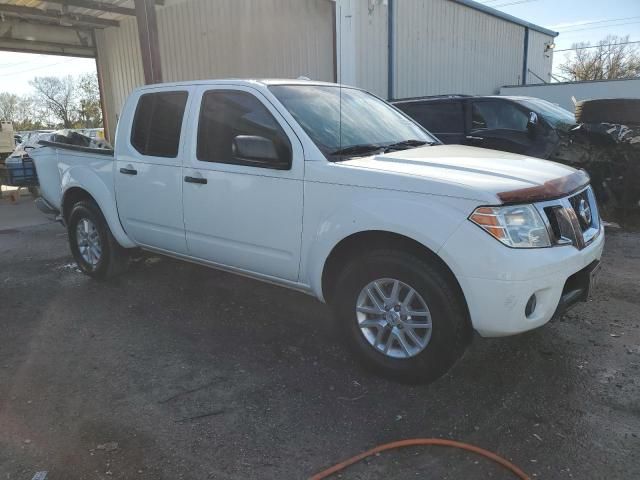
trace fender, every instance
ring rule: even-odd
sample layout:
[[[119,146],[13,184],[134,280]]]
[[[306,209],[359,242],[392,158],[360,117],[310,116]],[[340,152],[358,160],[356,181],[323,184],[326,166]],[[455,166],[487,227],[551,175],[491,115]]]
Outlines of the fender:
[[[77,165],[71,167],[64,172],[61,181],[62,192],[63,192],[61,205],[64,205],[65,197],[68,191],[72,188],[76,187],[82,189],[92,196],[98,205],[116,241],[123,247],[128,248],[132,248],[137,246],[128,236],[121,225],[118,214],[116,205],[115,194],[112,183],[107,185],[104,180],[94,169],[83,165]],[[109,165],[109,177],[112,181],[112,167]]]
[[[309,233],[306,243],[308,248],[303,248],[303,259],[301,275],[304,283],[308,283],[316,297],[324,302],[322,288],[322,277],[325,265],[335,246],[351,235],[369,231],[382,231],[404,236],[416,241],[437,254],[446,241],[466,218],[476,202],[448,197],[444,199],[432,195],[399,193],[391,191],[383,193],[377,189],[374,195],[365,195],[353,200],[348,209],[344,209],[344,205],[336,205],[335,209],[317,221],[315,231]],[[424,228],[432,223],[437,228]]]

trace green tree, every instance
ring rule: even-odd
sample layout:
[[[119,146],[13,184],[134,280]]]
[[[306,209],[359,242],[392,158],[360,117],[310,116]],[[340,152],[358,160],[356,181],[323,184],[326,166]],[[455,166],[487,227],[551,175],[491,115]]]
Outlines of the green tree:
[[[94,74],[84,74],[77,78],[78,106],[78,114],[80,126],[84,128],[98,128],[102,126],[102,114],[100,98],[100,93],[97,76]]]

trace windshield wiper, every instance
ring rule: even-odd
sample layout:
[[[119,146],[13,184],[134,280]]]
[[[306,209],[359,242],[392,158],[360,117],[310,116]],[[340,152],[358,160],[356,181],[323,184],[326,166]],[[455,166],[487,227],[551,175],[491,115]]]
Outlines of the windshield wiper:
[[[384,146],[384,152],[386,153],[395,150],[400,150],[405,149],[422,146],[427,144],[435,146],[436,142],[429,142],[421,140],[409,139],[411,140],[406,140],[390,144]]]
[[[345,155],[353,155],[366,154],[381,150],[386,147],[386,145],[370,144],[362,144],[360,145],[354,145],[346,147],[330,152],[330,155],[334,156]]]

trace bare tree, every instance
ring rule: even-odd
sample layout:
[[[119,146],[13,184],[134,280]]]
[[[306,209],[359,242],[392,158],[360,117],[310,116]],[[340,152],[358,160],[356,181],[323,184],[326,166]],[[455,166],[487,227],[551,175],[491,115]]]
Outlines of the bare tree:
[[[30,83],[35,91],[36,100],[41,101],[47,108],[55,119],[61,122],[64,128],[72,128],[74,123],[74,118],[76,110],[75,89],[75,83],[73,77],[68,76],[66,77],[36,77]]]
[[[629,36],[621,37],[611,35],[599,41],[597,45],[591,48],[584,47],[591,47],[590,42],[574,43],[572,47],[576,51],[572,58],[567,56],[565,63],[558,67],[567,80],[574,81],[611,79],[640,77],[640,55],[636,47],[625,43],[629,42]]]
[[[6,92],[0,92],[0,120],[15,122],[17,119],[20,96]]]

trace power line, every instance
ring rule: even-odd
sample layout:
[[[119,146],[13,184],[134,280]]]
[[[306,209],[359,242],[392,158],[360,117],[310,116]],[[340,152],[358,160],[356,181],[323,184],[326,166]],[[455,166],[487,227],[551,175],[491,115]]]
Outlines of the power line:
[[[7,74],[0,74],[0,77],[13,76],[19,75],[33,71],[45,68],[48,68],[69,62],[71,60],[64,60],[66,61],[59,62],[52,64],[40,66],[33,68],[16,72],[12,72]]]
[[[554,52],[574,51],[579,50],[597,48],[601,47],[618,46],[632,44],[639,44],[640,42],[640,41],[629,41],[631,42],[616,43],[601,45],[589,46],[573,48],[554,50]]]
[[[28,63],[31,63],[31,61],[26,61],[22,62],[14,63],[1,64],[0,67],[12,67]]]
[[[632,21],[634,22],[630,22],[615,24],[602,25],[586,28],[581,28],[569,30],[566,30],[560,33],[566,33],[584,31],[597,29],[602,28],[609,28],[627,25],[635,24],[640,23],[640,21]]]
[[[498,8],[516,5],[534,2],[540,0],[520,0],[518,1],[514,1],[512,2],[495,5],[486,5],[491,7],[492,8]]]
[[[609,19],[597,21],[586,22],[572,25],[568,25],[563,28],[557,28],[555,29],[561,32],[566,30],[564,29],[580,28],[586,25],[590,25],[595,24],[612,22],[630,20],[635,19],[639,19],[640,16],[634,16],[630,17],[625,17],[613,19]],[[554,27],[549,27],[552,28]]]

